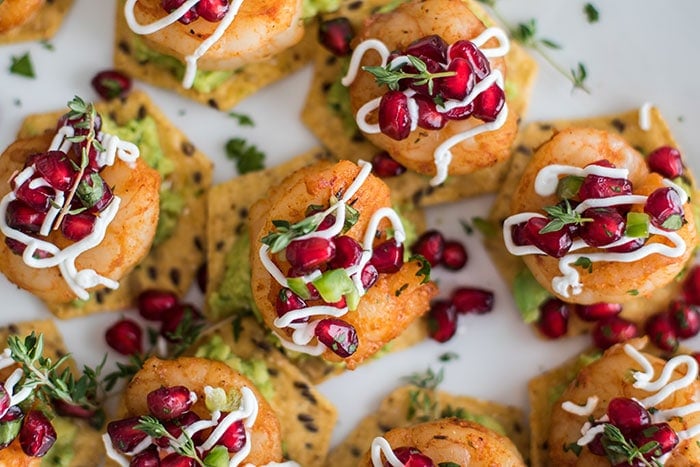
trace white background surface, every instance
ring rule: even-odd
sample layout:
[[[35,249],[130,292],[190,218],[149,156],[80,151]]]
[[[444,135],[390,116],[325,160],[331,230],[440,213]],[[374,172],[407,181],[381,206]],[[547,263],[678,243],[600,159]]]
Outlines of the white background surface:
[[[590,95],[579,91],[571,92],[571,84],[540,59],[540,69],[526,120],[589,116],[627,110],[648,101],[658,106],[670,123],[688,162],[698,171],[700,165],[697,154],[700,149],[699,71],[696,43],[700,3],[690,0],[669,2],[642,0],[593,1],[600,13],[600,22],[589,25],[583,12],[584,1],[498,0],[498,9],[511,24],[536,18],[540,35],[560,43],[564,48],[550,54],[568,70],[580,61],[588,67]],[[443,389],[526,407],[526,383],[532,376],[559,363],[589,344],[586,337],[552,342],[541,341],[518,319],[513,301],[482,248],[478,236],[466,237],[457,221],[485,215],[493,198],[485,197],[429,210],[429,221],[448,236],[468,242],[470,262],[460,273],[435,272],[446,294],[458,285],[475,285],[497,290],[495,309],[490,315],[461,317],[458,335],[445,345],[428,342],[404,352],[392,354],[321,385],[321,389],[338,406],[340,418],[333,437],[336,444],[363,416],[374,410],[382,396],[401,383],[400,379],[414,372],[445,366]],[[97,99],[88,82],[96,72],[111,67],[114,0],[77,0],[49,51],[36,42],[0,47],[0,150],[10,144],[25,114],[61,109],[76,93],[86,99]],[[318,144],[298,118],[312,72],[309,68],[241,103],[235,110],[253,117],[255,128],[239,127],[233,118],[170,93],[137,83],[193,142],[216,162],[215,183],[235,176],[235,166],[224,158],[223,146],[228,138],[241,136],[267,152],[268,166],[294,156]],[[107,348],[102,338],[104,329],[118,318],[118,314],[101,314],[90,318],[58,322],[69,348],[80,364],[96,365]],[[0,324],[50,316],[39,301],[0,277]],[[12,56],[18,56],[30,50],[37,76],[34,80],[12,75],[8,71]],[[442,365],[437,357],[447,351],[458,352],[460,358]],[[685,342],[690,347],[700,351],[700,339]]]

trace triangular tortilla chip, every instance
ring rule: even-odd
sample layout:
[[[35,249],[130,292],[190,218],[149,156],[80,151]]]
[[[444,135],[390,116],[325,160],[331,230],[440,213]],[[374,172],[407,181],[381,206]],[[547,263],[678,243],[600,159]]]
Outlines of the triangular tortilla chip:
[[[23,25],[0,34],[0,45],[19,42],[45,40],[49,40],[56,34],[62,23],[65,16],[71,7],[74,0],[51,0],[42,5],[36,15]]]

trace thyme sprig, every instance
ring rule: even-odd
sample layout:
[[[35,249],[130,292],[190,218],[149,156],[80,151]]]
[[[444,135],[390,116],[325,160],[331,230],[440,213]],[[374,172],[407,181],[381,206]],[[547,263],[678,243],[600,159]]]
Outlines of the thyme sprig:
[[[440,368],[436,373],[430,368],[423,373],[415,373],[408,377],[407,381],[417,389],[409,391],[409,405],[407,411],[407,420],[414,420],[422,422],[432,420],[439,416],[438,407],[438,403],[434,396],[434,391],[444,379],[444,369]]]
[[[639,447],[627,440],[619,428],[611,424],[607,423],[604,427],[602,442],[608,458],[614,466],[621,462],[626,462],[630,465],[641,465],[647,467],[656,467],[662,465],[657,459],[648,460],[644,455],[650,453],[659,447],[658,441],[650,441]]]
[[[590,90],[585,84],[587,77],[587,70],[585,66],[582,62],[578,62],[577,66],[568,70],[553,59],[549,53],[549,50],[554,50],[561,49],[560,45],[551,39],[543,38],[538,36],[537,25],[536,20],[533,18],[525,22],[519,23],[515,26],[506,21],[496,6],[497,0],[476,0],[491,8],[494,15],[504,26],[508,30],[511,37],[525,46],[536,52],[551,66],[559,73],[572,82],[574,90],[579,89],[590,94]]]
[[[413,79],[415,85],[423,85],[427,84],[429,94],[433,95],[434,79],[439,78],[448,77],[456,75],[456,71],[445,71],[434,73],[429,71],[425,62],[419,58],[411,55],[405,55],[411,65],[416,69],[417,73],[408,73],[401,70],[405,64],[392,66],[391,62],[384,66],[363,66],[362,69],[374,75],[376,80],[377,84],[388,86],[390,90],[399,90],[399,81],[403,79]]]
[[[204,461],[200,458],[194,443],[192,439],[185,430],[182,430],[182,437],[175,438],[156,417],[146,415],[139,418],[139,422],[133,428],[139,430],[154,438],[162,438],[164,437],[168,439],[171,447],[179,454],[186,457],[194,459],[200,467],[205,465]]]
[[[326,216],[325,212],[319,212],[293,224],[285,220],[273,220],[272,222],[275,229],[261,239],[262,243],[269,246],[272,254],[282,251],[294,239],[315,231]]]
[[[568,200],[564,200],[564,204],[559,204],[552,206],[544,207],[543,209],[548,215],[551,220],[538,232],[541,234],[558,231],[570,224],[576,225],[580,225],[586,222],[590,222],[594,219],[589,218],[585,218],[579,213],[572,208]]]

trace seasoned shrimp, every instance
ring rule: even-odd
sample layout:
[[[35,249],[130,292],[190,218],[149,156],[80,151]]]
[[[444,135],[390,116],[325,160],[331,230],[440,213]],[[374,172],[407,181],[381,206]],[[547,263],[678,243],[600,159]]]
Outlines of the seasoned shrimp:
[[[654,252],[633,262],[595,261],[590,272],[580,267],[579,279],[582,286],[580,293],[563,296],[553,286],[553,279],[561,275],[559,259],[545,255],[531,254],[522,257],[538,282],[554,294],[568,302],[587,304],[602,302],[622,303],[635,298],[629,291],[634,290],[643,296],[669,283],[681,272],[691,255],[697,242],[697,236],[693,211],[690,204],[684,204],[685,225],[675,232],[685,244],[684,254],[674,257]],[[511,210],[513,214],[528,212],[542,212],[543,207],[556,205],[560,200],[555,195],[541,196],[535,192],[535,180],[540,170],[548,166],[559,164],[582,168],[591,163],[606,159],[618,168],[626,168],[629,172],[627,178],[632,184],[634,195],[648,195],[656,189],[665,186],[662,178],[657,174],[650,174],[643,157],[619,136],[595,129],[572,128],[561,131],[536,151],[525,170],[511,201]],[[654,233],[647,241],[647,245],[658,243],[672,245],[670,239]],[[592,247],[575,252],[583,254],[594,252]],[[633,210],[642,210],[643,205],[634,205]]]
[[[0,466],[5,467],[39,467],[42,463],[42,458],[38,457],[32,457],[25,454],[21,447],[19,440],[19,436],[12,441],[12,443],[5,448],[0,450]]]
[[[376,15],[369,19],[357,38],[357,43],[370,38],[381,40],[390,50],[402,50],[416,39],[435,34],[441,36],[448,45],[460,40],[473,40],[487,28],[461,0],[415,0],[403,4],[389,13]],[[450,120],[441,130],[424,130],[419,127],[406,138],[398,141],[380,133],[365,133],[366,137],[376,145],[388,151],[394,159],[416,172],[430,174],[437,173],[434,158],[435,149],[448,139],[484,123],[472,117],[464,120]],[[451,147],[452,159],[448,169],[450,174],[466,174],[492,165],[507,158],[510,146],[517,132],[517,117],[514,112],[510,111],[504,124],[500,129],[479,134]],[[374,75],[361,71],[349,87],[352,110],[356,113],[363,105],[384,94],[387,87],[377,85]],[[379,56],[373,52],[368,52],[361,61],[361,66],[375,66],[380,64]],[[505,63],[502,58],[494,57],[489,60],[492,70],[499,70],[505,77]],[[498,40],[491,38],[483,47],[498,47]],[[367,119],[368,123],[377,121],[376,111]]]
[[[225,31],[222,37],[214,43],[198,61],[199,67],[206,70],[236,69],[248,63],[263,61],[292,46],[300,41],[304,31],[302,17],[302,0],[244,0],[232,23]],[[163,29],[143,36],[148,45],[159,52],[177,57],[183,60],[190,55],[208,38],[213,34],[219,24],[200,19],[186,25],[176,21]],[[162,8],[160,0],[137,0],[133,7],[136,21],[141,25],[150,24],[167,16],[167,12]]]
[[[46,0],[5,0],[0,3],[0,34],[20,26],[32,19],[37,12],[44,4]]]
[[[608,349],[600,359],[584,367],[570,384],[554,405],[548,443],[550,460],[550,465],[590,467],[609,466],[611,461],[605,456],[595,455],[585,446],[577,456],[575,450],[563,448],[570,446],[582,437],[582,426],[589,420],[599,420],[606,412],[610,401],[615,398],[633,398],[643,403],[645,399],[653,395],[657,391],[648,391],[637,387],[635,373],[645,370],[638,360],[632,357],[621,343]],[[652,422],[657,423],[661,421],[663,410],[682,407],[698,402],[700,383],[695,377],[688,385],[673,392],[664,400],[648,409],[652,415]],[[669,466],[690,466],[700,464],[700,450],[699,437],[695,435],[681,440],[664,465]],[[672,416],[667,421],[676,433],[700,425],[700,412],[691,411],[680,416]],[[643,352],[639,354],[648,361],[653,369],[653,381],[661,380],[666,361]],[[597,403],[589,415],[580,415],[564,409],[562,405],[565,401],[582,407],[593,397],[597,398]],[[689,372],[688,366],[680,365],[670,373],[670,381],[678,381]],[[640,350],[646,341],[637,339],[628,343],[632,348]]]
[[[115,218],[107,228],[104,239],[100,244],[78,256],[75,264],[78,269],[93,269],[99,274],[117,281],[128,273],[149,251],[158,220],[160,175],[139,158],[132,168],[118,158],[113,166],[104,169],[101,174],[109,186],[114,187],[113,193],[122,199]],[[37,269],[24,264],[22,256],[13,254],[4,241],[0,245],[0,270],[16,285],[33,293],[43,300],[54,303],[63,303],[74,299],[75,295],[57,267]],[[27,158],[31,154],[46,152],[54,134],[49,132],[41,136],[18,140],[10,146],[0,158],[0,199],[10,191],[9,180],[13,173],[22,169]],[[45,239],[61,248],[70,242],[56,229]]]
[[[205,386],[222,389],[227,392],[247,387],[254,393],[258,406],[257,416],[251,430],[251,451],[240,465],[265,465],[271,462],[280,462],[283,457],[280,424],[272,409],[250,380],[221,362],[200,358],[182,357],[175,360],[161,360],[155,357],[150,357],[128,385],[124,394],[124,399],[129,417],[149,414],[146,395],[158,388],[182,385],[197,394],[197,400],[192,410],[205,420],[211,417],[209,410],[205,406]]]
[[[433,461],[433,465],[440,465],[444,463],[451,463],[455,465],[475,467],[518,466],[525,466],[524,462],[519,452],[511,440],[479,424],[455,418],[449,418],[419,424],[405,428],[394,428],[382,436],[393,449],[401,447],[415,448]],[[378,465],[372,463],[371,451],[367,451],[360,463],[360,467]],[[387,459],[382,455],[382,460]]]
[[[332,195],[341,196],[359,176],[361,169],[347,160],[334,165],[323,163],[308,167],[291,175],[284,181],[267,197],[253,205],[250,212],[252,292],[258,309],[269,327],[289,339],[289,328],[279,329],[274,325],[277,317],[276,304],[282,287],[270,274],[261,260],[259,253],[263,237],[274,230],[273,221],[287,220],[293,223],[306,218],[307,207],[314,205],[327,206]],[[396,273],[380,273],[378,279],[360,299],[357,309],[343,314],[340,318],[356,330],[358,345],[353,354],[342,358],[327,347],[321,357],[331,361],[343,361],[348,368],[352,369],[398,335],[412,322],[428,310],[430,299],[437,293],[437,288],[433,282],[422,283],[419,264],[414,261],[404,263]],[[391,207],[389,188],[379,179],[370,174],[353,197],[350,204],[360,214],[356,224],[343,234],[356,240],[362,244],[373,216],[379,209]],[[285,274],[291,268],[283,253],[270,257]],[[383,220],[379,225],[379,232],[386,230],[386,224]]]

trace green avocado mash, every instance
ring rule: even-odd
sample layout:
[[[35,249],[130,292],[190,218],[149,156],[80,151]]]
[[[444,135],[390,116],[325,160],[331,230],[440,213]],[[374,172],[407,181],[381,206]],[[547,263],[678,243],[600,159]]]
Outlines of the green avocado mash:
[[[212,319],[218,320],[239,313],[254,310],[251,286],[251,278],[249,254],[250,248],[249,236],[247,230],[235,241],[226,255],[225,262],[226,266],[224,276],[218,289],[209,298],[209,307]]]
[[[74,456],[74,452],[73,445],[78,433],[78,426],[73,423],[70,419],[60,417],[56,417],[51,421],[56,431],[57,437],[55,443],[43,458],[41,462],[42,467],[69,467]]]
[[[302,11],[302,15],[304,19],[307,19],[315,16],[319,13],[326,13],[331,12],[336,10],[340,7],[341,1],[339,0],[303,0]]]
[[[134,56],[140,63],[149,62],[167,70],[180,81],[183,77],[185,72],[185,64],[177,58],[164,54],[158,52],[148,47],[143,41],[138,38],[133,38]],[[233,75],[235,72],[231,70],[214,70],[212,71],[197,69],[192,88],[200,93],[211,93]]]
[[[214,335],[200,345],[194,356],[206,358],[223,362],[233,369],[249,378],[268,401],[274,395],[274,389],[265,361],[258,359],[252,359],[246,360],[239,357],[233,353],[230,347],[223,340],[220,335]]]
[[[516,304],[520,312],[522,320],[526,323],[532,323],[538,320],[540,314],[539,307],[545,300],[551,296],[547,290],[539,284],[527,267],[524,267],[517,275],[514,280],[513,287],[513,293]]]
[[[158,245],[168,238],[176,227],[178,219],[184,207],[185,201],[182,195],[172,190],[170,186],[165,180],[175,169],[173,161],[164,154],[160,145],[158,130],[155,120],[149,116],[139,119],[133,119],[121,127],[105,115],[103,121],[103,131],[113,134],[124,140],[134,142],[140,149],[140,157],[151,167],[158,171],[163,180],[160,191],[159,214],[159,219],[153,244]]]

